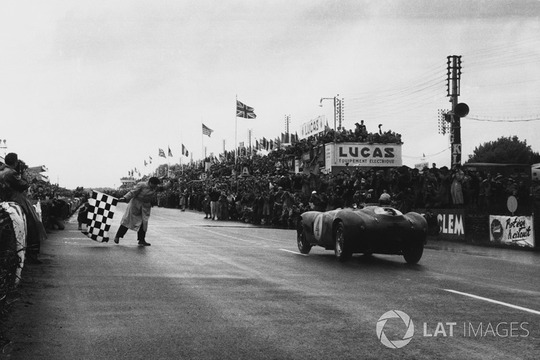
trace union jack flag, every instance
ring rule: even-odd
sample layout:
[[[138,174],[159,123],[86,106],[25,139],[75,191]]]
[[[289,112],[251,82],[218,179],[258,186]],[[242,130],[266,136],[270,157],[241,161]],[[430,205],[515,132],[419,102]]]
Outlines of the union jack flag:
[[[211,137],[211,133],[214,131],[206,126],[207,125],[202,124],[202,131],[203,135],[208,135],[206,136]]]
[[[166,158],[164,157],[166,157],[165,154],[164,150],[160,148],[158,150],[158,156]]]
[[[248,106],[237,100],[236,103],[236,116],[239,117],[250,119],[255,119],[256,115],[253,108]]]

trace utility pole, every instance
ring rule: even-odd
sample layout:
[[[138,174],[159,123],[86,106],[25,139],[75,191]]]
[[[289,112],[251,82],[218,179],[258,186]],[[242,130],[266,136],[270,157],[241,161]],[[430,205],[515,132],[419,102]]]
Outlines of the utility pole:
[[[5,157],[7,154],[7,148],[6,139],[0,139],[0,149],[4,150],[3,151],[3,156]]]
[[[335,119],[337,119],[338,125],[337,129],[340,131],[344,128],[342,128],[342,123],[344,119],[344,100],[343,98],[339,99],[339,93],[334,99],[334,103]]]
[[[469,107],[464,103],[458,103],[458,97],[460,94],[461,68],[461,56],[453,55],[447,57],[447,96],[450,97],[450,101],[452,105],[448,118],[450,123],[451,160],[451,167],[453,168],[457,165],[461,165],[462,146],[461,141],[461,133],[460,118],[467,115],[469,111]]]
[[[291,121],[290,118],[292,116],[288,115],[285,115],[285,120],[284,118],[285,126],[285,143],[289,143],[290,141],[289,129],[290,121]]]

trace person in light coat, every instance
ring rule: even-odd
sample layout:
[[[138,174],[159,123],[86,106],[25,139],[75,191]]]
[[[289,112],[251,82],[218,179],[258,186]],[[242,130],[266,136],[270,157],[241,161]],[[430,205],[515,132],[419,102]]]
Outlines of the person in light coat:
[[[118,200],[120,202],[128,202],[126,210],[122,218],[120,226],[115,236],[114,241],[117,245],[119,243],[119,239],[125,235],[128,229],[138,232],[137,233],[138,244],[142,246],[150,246],[151,244],[146,242],[145,238],[148,227],[148,222],[153,201],[157,192],[165,189],[160,185],[161,181],[156,177],[151,177],[147,183],[143,182],[139,183],[123,197]]]

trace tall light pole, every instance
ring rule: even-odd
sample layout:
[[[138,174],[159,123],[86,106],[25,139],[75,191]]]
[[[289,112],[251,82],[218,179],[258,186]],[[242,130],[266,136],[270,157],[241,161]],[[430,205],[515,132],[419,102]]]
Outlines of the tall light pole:
[[[331,98],[322,98],[321,97],[319,106],[322,107],[322,104],[323,100],[333,100],[334,104],[334,131],[343,129],[342,128],[343,112],[343,99],[339,99],[339,94],[337,94],[337,95]]]
[[[321,98],[320,101],[319,105],[320,107],[324,106],[322,104],[323,100],[333,100],[334,102],[334,126],[333,128],[335,132],[336,128],[336,97],[331,97],[333,98],[327,97],[325,98]]]

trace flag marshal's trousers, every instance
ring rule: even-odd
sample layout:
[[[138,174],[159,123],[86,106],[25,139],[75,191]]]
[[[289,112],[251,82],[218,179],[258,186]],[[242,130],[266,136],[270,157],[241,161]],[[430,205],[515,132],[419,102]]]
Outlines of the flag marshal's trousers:
[[[118,229],[116,234],[115,237],[119,238],[123,238],[126,233],[128,230],[128,228],[126,226],[122,225],[120,225],[119,229]],[[141,225],[138,231],[137,232],[137,240],[140,241],[145,241],[145,238],[146,232],[142,225]]]

